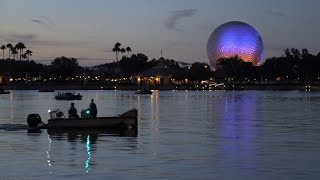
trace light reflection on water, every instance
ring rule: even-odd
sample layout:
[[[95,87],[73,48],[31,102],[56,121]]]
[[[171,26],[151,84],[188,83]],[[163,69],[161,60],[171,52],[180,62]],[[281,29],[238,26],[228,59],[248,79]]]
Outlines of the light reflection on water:
[[[89,173],[90,171],[90,162],[91,158],[90,145],[90,135],[88,135],[87,138],[87,144],[86,145],[88,157],[85,163],[86,173]]]
[[[51,163],[50,156],[51,146],[51,142],[50,135],[48,135],[48,150],[46,151],[47,155],[47,159],[49,160],[47,160],[49,168],[49,173],[53,173],[50,171]]]
[[[20,178],[27,174],[31,180],[33,177],[44,178],[50,177],[84,179],[91,177],[97,178],[126,179],[130,178],[139,179],[144,178],[153,179],[157,178],[200,179],[316,179],[320,174],[320,158],[318,154],[320,147],[320,133],[318,115],[320,108],[320,93],[291,91],[278,92],[274,91],[204,92],[182,91],[156,91],[151,95],[137,95],[130,91],[75,91],[84,95],[83,101],[75,101],[78,111],[89,106],[90,99],[95,99],[98,109],[98,116],[110,116],[119,114],[131,108],[137,108],[139,116],[139,132],[112,132],[87,130],[83,131],[44,131],[39,134],[29,134],[23,130],[27,115],[31,113],[39,113],[45,122],[48,117],[47,110],[58,108],[66,113],[70,103],[65,101],[55,101],[53,98],[56,93],[39,93],[35,91],[11,91],[11,95],[0,95],[0,162],[6,162],[0,164],[0,176]]]

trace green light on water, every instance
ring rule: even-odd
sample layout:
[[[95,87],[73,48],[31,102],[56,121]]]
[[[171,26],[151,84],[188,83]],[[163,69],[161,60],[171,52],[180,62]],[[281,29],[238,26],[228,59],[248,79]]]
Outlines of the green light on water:
[[[85,163],[86,173],[89,173],[90,171],[90,167],[91,153],[90,148],[91,150],[90,143],[90,135],[88,135],[87,138],[87,145],[86,143],[87,153],[88,157],[86,162]]]

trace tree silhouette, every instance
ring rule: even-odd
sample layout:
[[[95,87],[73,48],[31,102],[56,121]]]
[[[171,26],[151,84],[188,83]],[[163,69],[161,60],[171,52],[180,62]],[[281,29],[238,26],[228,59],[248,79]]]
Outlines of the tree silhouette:
[[[288,58],[290,58],[291,54],[290,50],[288,48],[284,50],[285,56]]]
[[[128,58],[129,57],[129,53],[132,51],[130,47],[127,47],[126,50],[128,54]]]
[[[21,49],[20,56],[22,54],[23,55],[24,54],[23,51],[26,47],[24,43],[21,43]]]
[[[220,71],[225,77],[223,78],[226,78],[239,81],[240,82],[242,82],[244,80],[257,78],[257,68],[255,68],[251,62],[246,62],[237,56],[229,58],[222,58],[218,60],[217,66],[217,70],[218,72]]]
[[[211,78],[212,73],[209,65],[205,63],[196,62],[191,65],[191,66],[189,74],[191,80],[199,81],[203,80],[207,80]]]
[[[23,53],[21,57],[23,58],[21,59],[27,59],[27,54],[25,53],[24,54]]]
[[[21,44],[17,43],[14,47],[17,52],[17,61],[19,58],[18,59],[19,56],[20,48]]]
[[[29,57],[33,55],[31,54],[34,53],[30,50],[26,50],[25,54],[27,55],[27,59],[29,60]]]
[[[291,48],[291,53],[295,59],[297,59],[301,58],[301,54],[299,50],[295,48]]]
[[[11,50],[12,56],[13,54],[13,58],[15,61],[15,57],[16,55],[18,60],[18,52],[15,47],[12,47]]]
[[[285,56],[269,58],[266,61],[261,67],[261,72],[265,79],[272,80],[276,80],[278,77],[281,80],[285,80],[289,82],[293,82],[291,80],[296,83],[307,82],[311,82],[315,80],[319,80],[320,74],[320,69],[319,71],[320,63],[320,55],[313,55],[309,53],[308,49],[302,49],[301,54],[298,49],[292,48],[284,50]]]
[[[122,53],[122,57],[123,59],[123,55],[126,51],[125,48],[121,48],[120,51]]]
[[[3,53],[3,60],[4,58],[4,51],[6,48],[5,44],[4,46],[3,44],[0,49],[2,49]]]
[[[120,47],[121,45],[118,41],[114,46],[113,50],[112,48],[113,52],[117,53],[116,54],[116,61],[118,61],[118,54],[120,51]]]
[[[83,68],[79,66],[77,59],[73,58],[68,58],[63,56],[61,57],[55,58],[51,63],[51,68],[54,74],[57,76],[67,77],[67,76],[71,77],[77,75],[83,75]]]
[[[9,59],[10,59],[11,51],[12,47],[13,47],[11,43],[9,43],[5,46],[7,46],[9,55]]]
[[[20,57],[19,59],[20,61],[23,53],[23,49],[24,49],[27,47],[23,44],[25,43],[19,42],[15,45],[15,47],[19,52]]]
[[[131,55],[133,56],[129,57],[124,56],[118,63],[122,70],[122,74],[120,74],[124,77],[129,77],[134,73],[146,70],[146,69],[150,68],[148,65],[148,57],[145,55],[141,53],[137,53],[139,54],[133,54]]]

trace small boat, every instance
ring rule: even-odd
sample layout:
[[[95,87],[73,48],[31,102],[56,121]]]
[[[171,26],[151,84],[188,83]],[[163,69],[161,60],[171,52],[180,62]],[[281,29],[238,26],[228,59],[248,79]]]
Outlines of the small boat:
[[[10,92],[8,91],[6,91],[2,89],[0,89],[0,94],[10,94]]]
[[[62,112],[58,110],[52,111],[50,113],[50,118],[46,124],[42,121],[39,114],[29,114],[27,120],[29,130],[52,129],[68,129],[99,128],[124,129],[137,128],[138,126],[137,109],[132,109],[120,115],[116,116],[107,117],[87,118],[65,118]]]
[[[68,92],[66,93],[60,93],[57,95],[55,97],[56,100],[81,100],[83,96],[82,95]]]
[[[136,94],[152,94],[153,92],[151,90],[145,89],[140,89],[136,91]]]

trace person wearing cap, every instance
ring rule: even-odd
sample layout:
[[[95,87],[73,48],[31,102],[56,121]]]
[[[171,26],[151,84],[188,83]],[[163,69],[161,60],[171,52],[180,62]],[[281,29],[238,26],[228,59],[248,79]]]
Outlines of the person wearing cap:
[[[71,106],[68,112],[69,116],[69,118],[74,118],[78,119],[79,117],[77,114],[77,110],[74,106],[74,103],[71,103]]]
[[[95,103],[94,104],[94,99],[91,99],[91,102],[89,107],[90,107],[91,116],[94,118],[98,117],[97,116],[97,107]]]

